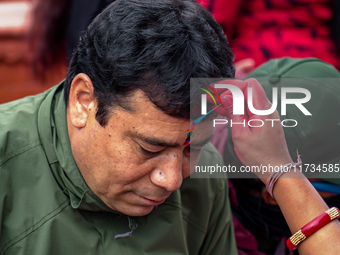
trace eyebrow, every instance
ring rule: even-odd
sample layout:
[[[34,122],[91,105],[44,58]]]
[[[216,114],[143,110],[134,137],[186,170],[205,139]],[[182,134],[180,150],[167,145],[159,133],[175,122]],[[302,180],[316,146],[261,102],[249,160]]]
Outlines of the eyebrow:
[[[167,147],[179,147],[182,146],[178,143],[175,143],[167,142],[163,140],[156,138],[145,137],[141,135],[139,135],[138,138],[139,139],[149,144],[154,146]]]
[[[139,135],[138,138],[139,139],[151,145],[155,146],[166,147],[170,147],[177,148],[182,146],[181,144],[177,143],[172,143],[168,142],[155,138],[146,137],[141,135]],[[202,147],[210,141],[213,135],[213,133],[211,136],[204,140],[197,143],[189,143],[192,145],[196,147]]]

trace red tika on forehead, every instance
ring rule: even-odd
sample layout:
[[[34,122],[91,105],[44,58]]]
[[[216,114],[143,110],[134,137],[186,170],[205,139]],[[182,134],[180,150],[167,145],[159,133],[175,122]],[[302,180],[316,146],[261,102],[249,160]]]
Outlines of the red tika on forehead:
[[[191,125],[188,131],[186,140],[183,145],[185,146],[189,144],[190,142],[190,137],[192,133],[192,132],[194,129],[194,122],[191,122]]]

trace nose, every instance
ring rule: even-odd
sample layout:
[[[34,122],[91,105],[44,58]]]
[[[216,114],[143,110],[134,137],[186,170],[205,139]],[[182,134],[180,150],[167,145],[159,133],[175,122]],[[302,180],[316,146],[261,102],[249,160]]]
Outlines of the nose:
[[[156,168],[152,172],[150,177],[152,182],[156,185],[162,187],[168,191],[172,192],[180,188],[183,180],[182,167],[183,162],[182,161],[182,153],[170,153],[160,160],[160,161]]]

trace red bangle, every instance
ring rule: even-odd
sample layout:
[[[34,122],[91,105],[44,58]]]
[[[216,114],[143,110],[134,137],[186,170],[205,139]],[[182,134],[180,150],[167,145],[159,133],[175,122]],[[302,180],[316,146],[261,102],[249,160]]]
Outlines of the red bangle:
[[[287,247],[291,250],[295,250],[300,243],[317,231],[324,226],[330,222],[335,219],[338,219],[340,216],[340,211],[337,207],[332,207],[332,208],[326,211],[314,219],[304,226],[297,232],[288,239],[287,239],[286,243]]]

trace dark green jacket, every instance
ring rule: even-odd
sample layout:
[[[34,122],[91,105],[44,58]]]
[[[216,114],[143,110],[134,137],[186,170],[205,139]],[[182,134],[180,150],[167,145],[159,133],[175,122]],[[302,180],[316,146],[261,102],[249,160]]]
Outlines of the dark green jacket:
[[[72,155],[67,131],[65,106],[61,84],[40,95],[29,97],[0,106],[0,254],[23,255],[47,255],[58,254],[62,255],[111,254],[236,254],[229,202],[224,181],[219,179],[185,179],[180,190],[174,192],[164,203],[153,210],[148,216],[136,218],[138,226],[132,236],[115,240],[115,235],[130,232],[132,219],[109,208],[89,190],[78,169]],[[219,153],[209,144],[203,150],[200,165],[222,163]]]

